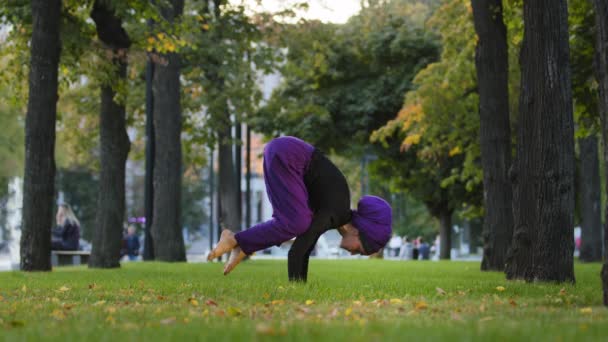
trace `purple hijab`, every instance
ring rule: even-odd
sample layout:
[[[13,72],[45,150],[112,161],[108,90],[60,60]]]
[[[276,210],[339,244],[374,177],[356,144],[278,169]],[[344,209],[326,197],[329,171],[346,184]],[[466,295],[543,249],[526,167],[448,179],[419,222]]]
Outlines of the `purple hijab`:
[[[357,210],[352,210],[352,223],[359,231],[360,238],[363,246],[367,254],[373,254],[386,245],[392,235],[392,210],[389,204],[382,198],[375,196],[363,196],[358,203]]]

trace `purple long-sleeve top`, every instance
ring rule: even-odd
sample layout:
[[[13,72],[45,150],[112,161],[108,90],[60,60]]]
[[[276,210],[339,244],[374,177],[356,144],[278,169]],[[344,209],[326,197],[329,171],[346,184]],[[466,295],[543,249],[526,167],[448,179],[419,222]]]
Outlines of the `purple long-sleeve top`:
[[[273,209],[272,219],[254,226],[235,235],[237,241],[242,250],[247,254],[276,245],[300,235],[308,229],[314,215],[308,204],[308,193],[304,181],[304,176],[314,150],[313,146],[295,137],[281,137],[273,140],[266,145],[264,152],[264,175],[266,190]]]

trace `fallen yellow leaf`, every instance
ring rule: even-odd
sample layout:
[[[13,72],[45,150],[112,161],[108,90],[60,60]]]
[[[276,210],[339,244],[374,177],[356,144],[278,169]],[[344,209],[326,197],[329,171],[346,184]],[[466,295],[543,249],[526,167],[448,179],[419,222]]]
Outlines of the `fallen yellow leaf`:
[[[505,291],[505,287],[501,286],[497,286],[496,289],[497,291],[501,292]]]
[[[416,303],[415,308],[417,310],[423,310],[428,308],[428,304],[426,302],[422,301]]]
[[[352,311],[352,309],[353,308],[349,307],[345,310],[345,316],[347,316],[351,315]]]
[[[446,295],[446,291],[441,288],[437,287],[436,290],[439,295]]]
[[[70,288],[66,287],[67,286],[63,286],[57,291],[64,292],[70,291]]]
[[[305,305],[310,305],[315,304],[315,301],[313,300],[306,300],[305,303]]]
[[[580,308],[580,313],[585,314],[591,314],[593,310],[592,309],[591,307]]]
[[[4,299],[4,297],[0,295],[0,301],[3,301]]]
[[[188,301],[191,305],[196,307],[197,305],[198,307],[199,303],[196,299],[192,298],[189,298]]]
[[[100,300],[93,304],[93,306],[100,306],[105,304],[107,302],[104,300]]]
[[[285,301],[283,300],[274,300],[270,303],[273,305],[281,305],[285,303]]]
[[[56,309],[52,312],[51,316],[55,318],[56,319],[62,320],[66,317],[63,311],[61,310]]]
[[[240,309],[233,307],[229,307],[227,310],[229,315],[233,317],[239,316],[242,315],[242,311]]]
[[[390,303],[393,304],[402,304],[403,302],[402,300],[397,298],[392,298],[394,299],[390,299]]]

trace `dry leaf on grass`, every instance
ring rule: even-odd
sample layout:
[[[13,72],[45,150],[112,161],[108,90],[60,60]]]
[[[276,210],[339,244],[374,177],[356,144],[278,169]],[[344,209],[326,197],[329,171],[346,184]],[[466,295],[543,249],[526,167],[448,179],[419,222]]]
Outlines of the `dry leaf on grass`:
[[[168,318],[162,319],[160,322],[161,324],[166,325],[174,324],[176,322],[176,318],[174,317],[170,317]]]
[[[424,310],[428,308],[428,304],[426,302],[422,301],[415,303],[415,309],[418,310]]]

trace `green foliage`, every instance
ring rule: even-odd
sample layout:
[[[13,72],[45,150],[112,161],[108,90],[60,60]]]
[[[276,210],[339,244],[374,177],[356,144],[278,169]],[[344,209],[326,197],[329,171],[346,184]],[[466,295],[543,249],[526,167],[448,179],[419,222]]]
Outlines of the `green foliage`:
[[[377,172],[385,177],[395,178],[395,188],[406,191],[425,203],[434,216],[438,216],[441,210],[463,210],[471,216],[480,215],[482,173],[479,163],[480,152],[478,140],[479,121],[478,112],[478,100],[474,58],[476,41],[469,1],[463,0],[446,1],[429,20],[429,24],[441,35],[442,51],[440,60],[430,64],[418,73],[414,79],[415,89],[407,93],[405,103],[398,116],[372,135],[372,140],[379,142],[390,149],[385,153],[392,157],[378,163]]]
[[[594,30],[595,20],[595,13],[591,2],[580,0],[569,0],[570,62],[572,73],[572,80],[575,122],[577,123],[576,137],[584,137],[590,134],[598,134],[600,127],[600,119],[598,111],[598,101],[597,82],[595,78],[594,60],[595,54],[595,34]]]
[[[310,260],[309,283],[287,283],[286,262],[254,259],[240,265],[227,277],[222,276],[222,263],[191,264],[177,263],[124,263],[122,268],[109,270],[89,270],[84,267],[59,267],[52,272],[38,273],[0,272],[0,313],[3,338],[10,340],[147,340],[154,341],[183,340],[238,341],[263,340],[316,341],[422,340],[445,341],[514,341],[523,340],[546,341],[567,340],[602,341],[608,333],[608,312],[601,305],[602,292],[597,279],[601,264],[576,264],[577,285],[535,284],[504,281],[504,274],[497,272],[479,272],[477,264],[469,262],[403,262],[376,260]]]
[[[418,70],[436,57],[437,47],[432,37],[408,18],[388,10],[384,6],[378,5],[367,8],[344,25],[324,24],[316,21],[304,22],[286,29],[282,39],[287,49],[287,60],[281,69],[283,81],[264,108],[258,114],[254,123],[257,129],[271,136],[281,133],[298,136],[325,150],[334,149],[340,153],[357,151],[363,145],[367,144],[370,133],[395,115],[401,106],[403,94],[412,88],[411,80]],[[390,5],[417,2],[396,2]]]
[[[0,138],[0,198],[4,197],[7,193],[8,189],[8,182],[10,178],[21,175],[23,171],[24,149],[24,125],[23,108],[12,102],[0,100],[0,124],[3,129]],[[0,83],[0,99],[4,98],[9,91]]]
[[[183,57],[186,62],[182,70],[184,79],[182,103],[185,110],[189,115],[185,116],[184,129],[189,143],[210,146],[214,146],[217,142],[216,133],[231,124],[230,115],[241,122],[255,111],[261,99],[261,93],[256,84],[258,72],[270,72],[278,57],[270,46],[263,41],[264,36],[261,28],[265,22],[254,22],[255,18],[263,20],[263,16],[256,17],[246,15],[246,7],[222,0],[219,8],[210,7],[206,1],[192,3],[190,9],[197,14],[183,19],[190,22],[189,40],[195,43],[184,49]]]

